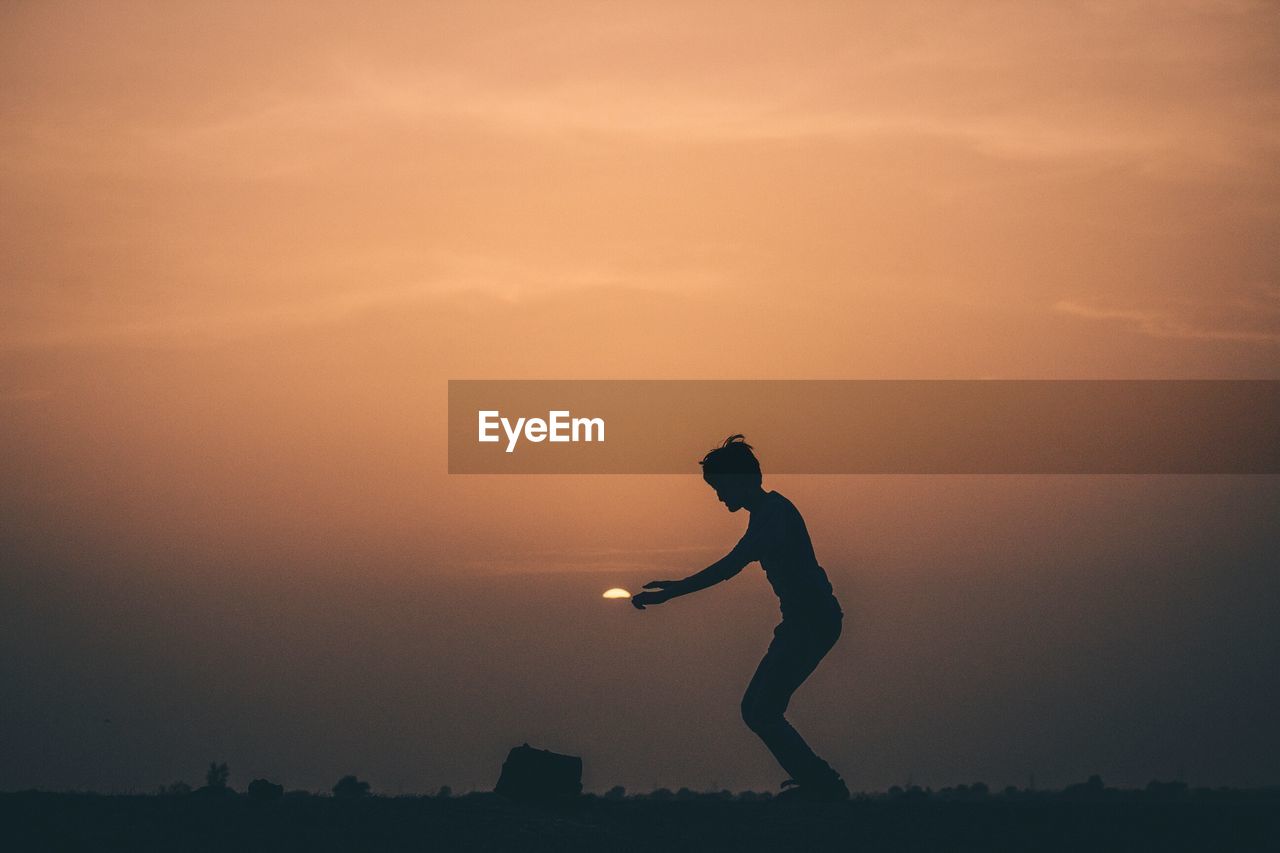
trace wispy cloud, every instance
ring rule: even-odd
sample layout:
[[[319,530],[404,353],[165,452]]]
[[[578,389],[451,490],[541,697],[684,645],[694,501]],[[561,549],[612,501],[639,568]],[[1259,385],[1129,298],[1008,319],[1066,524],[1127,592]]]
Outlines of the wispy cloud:
[[[37,402],[49,399],[55,395],[51,389],[31,388],[21,388],[10,390],[0,390],[0,403],[20,403]]]
[[[619,79],[494,83],[425,69],[410,73],[364,69],[324,92],[267,101],[212,121],[179,127],[136,127],[125,142],[133,152],[140,140],[160,157],[199,157],[215,167],[222,158],[227,168],[244,169],[246,162],[268,174],[298,173],[313,165],[327,168],[343,157],[341,139],[356,132],[394,134],[394,128],[430,127],[442,121],[462,120],[492,132],[553,138],[586,133],[627,137],[668,144],[704,144],[822,139],[849,141],[907,137],[949,141],[994,157],[1021,159],[1054,159],[1109,156],[1236,166],[1256,160],[1258,151],[1275,149],[1280,137],[1271,125],[1228,117],[1208,123],[1182,109],[1176,111],[1138,102],[1131,105],[1062,103],[1055,110],[1040,101],[1029,105],[1011,90],[1004,106],[964,111],[931,101],[868,99],[862,102],[816,95],[810,86],[773,83],[765,90],[726,92],[692,87],[676,92],[643,80]],[[286,143],[319,138],[331,144],[326,148]],[[44,147],[68,157],[67,144],[51,147],[46,139]],[[930,72],[946,76],[947,65],[942,63]],[[818,87],[820,91],[837,85],[829,80]],[[84,156],[102,156],[99,147]],[[859,84],[872,90],[874,79]],[[253,150],[250,160],[239,154]]]
[[[1275,344],[1280,343],[1280,288],[1268,287],[1260,290],[1258,297],[1240,297],[1217,302],[1181,303],[1177,306],[1157,307],[1117,307],[1072,300],[1059,300],[1052,307],[1055,312],[1087,320],[1119,322],[1138,333],[1157,338]],[[1215,318],[1212,322],[1187,318],[1187,314]]]
[[[420,129],[459,119],[499,133],[559,136],[594,133],[679,143],[907,136],[946,139],[997,156],[1017,158],[1132,156],[1153,164],[1257,164],[1280,143],[1274,112],[1272,45],[1262,36],[1276,21],[1264,4],[1085,4],[1064,7],[998,4],[949,13],[947,27],[921,24],[937,16],[850,8],[830,17],[814,9],[786,11],[767,31],[742,22],[726,27],[711,11],[676,6],[636,12],[609,6],[567,20],[509,21],[445,54],[393,58],[355,44],[339,52],[302,50],[297,59],[314,70],[305,82],[242,88],[192,110],[201,93],[177,99],[163,81],[140,81],[177,102],[170,111],[122,109],[105,125],[98,110],[49,111],[44,97],[27,97],[15,108],[9,140],[0,139],[7,161],[35,169],[59,168],[78,161],[104,168],[153,169],[167,157],[264,176],[341,166],[352,138],[395,139],[397,128]],[[856,49],[827,43],[834,31],[863,39]],[[744,38],[758,49],[744,54]],[[178,69],[192,60],[174,56]]]
[[[133,318],[73,319],[50,324],[30,325],[0,332],[0,349],[11,350],[123,344],[187,344],[273,332],[283,329],[334,323],[366,311],[421,302],[435,291],[422,286],[412,285],[392,288],[355,290],[240,309],[166,313]]]
[[[721,278],[709,270],[693,269],[642,270],[603,266],[559,267],[533,264],[510,258],[446,252],[433,254],[435,273],[419,282],[324,291],[309,295],[225,309],[212,308],[160,311],[143,305],[132,317],[119,315],[84,317],[74,304],[45,300],[39,313],[53,319],[24,323],[12,320],[0,325],[0,351],[96,346],[193,346],[262,335],[280,334],[294,329],[339,324],[376,311],[422,308],[461,298],[481,296],[517,303],[565,292],[609,288],[687,294],[710,290],[720,286]]]

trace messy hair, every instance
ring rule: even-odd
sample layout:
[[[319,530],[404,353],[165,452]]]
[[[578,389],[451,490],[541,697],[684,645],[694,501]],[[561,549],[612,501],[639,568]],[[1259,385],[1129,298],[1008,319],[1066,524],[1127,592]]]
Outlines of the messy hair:
[[[753,447],[745,442],[745,435],[736,434],[725,439],[721,446],[709,451],[700,462],[704,479],[709,482],[714,478],[732,475],[750,477],[757,486],[763,481],[759,462],[753,452]]]

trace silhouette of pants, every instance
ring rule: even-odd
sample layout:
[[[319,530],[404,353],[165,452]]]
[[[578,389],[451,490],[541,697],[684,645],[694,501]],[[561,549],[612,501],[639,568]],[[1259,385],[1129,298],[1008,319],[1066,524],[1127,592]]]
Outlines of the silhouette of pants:
[[[742,717],[747,726],[760,737],[781,766],[799,785],[818,785],[835,780],[839,776],[825,761],[818,757],[784,716],[793,693],[804,682],[835,643],[841,633],[842,615],[784,620],[775,629],[773,639],[744,694],[741,705]]]

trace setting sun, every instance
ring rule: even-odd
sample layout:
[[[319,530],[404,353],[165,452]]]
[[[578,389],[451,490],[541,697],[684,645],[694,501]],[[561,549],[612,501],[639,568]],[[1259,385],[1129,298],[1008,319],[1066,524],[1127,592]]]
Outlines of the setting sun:
[[[620,588],[612,588],[605,591],[602,595],[603,598],[610,599],[628,599],[632,596],[627,590]]]

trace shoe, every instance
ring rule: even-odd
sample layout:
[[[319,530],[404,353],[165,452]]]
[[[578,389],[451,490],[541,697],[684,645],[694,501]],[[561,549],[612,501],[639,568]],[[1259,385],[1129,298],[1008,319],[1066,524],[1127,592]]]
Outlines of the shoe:
[[[804,800],[804,792],[793,779],[788,779],[782,782],[781,787],[783,790],[771,799],[775,802],[798,802]]]
[[[838,776],[829,782],[814,784],[801,785],[790,779],[782,783],[783,790],[772,799],[776,802],[840,802],[847,801],[851,796],[843,779]]]

